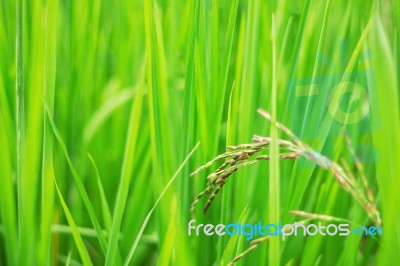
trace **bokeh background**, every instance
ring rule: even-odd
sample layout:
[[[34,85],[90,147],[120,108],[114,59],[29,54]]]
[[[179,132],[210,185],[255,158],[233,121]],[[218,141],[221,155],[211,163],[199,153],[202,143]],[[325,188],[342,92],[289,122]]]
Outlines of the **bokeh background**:
[[[270,123],[255,112],[259,107],[270,111],[315,150],[338,162],[343,158],[354,168],[355,157],[351,155],[343,139],[343,132],[347,132],[362,163],[377,205],[382,215],[383,237],[293,237],[283,242],[276,238],[262,244],[236,264],[249,265],[398,265],[400,261],[399,197],[400,147],[399,79],[400,69],[400,3],[396,0],[324,0],[274,1],[252,0],[164,0],[124,1],[89,0],[81,1],[55,0],[0,0],[0,265],[171,265],[224,265],[250,246],[243,237],[188,237],[186,224],[194,216],[198,223],[262,222],[268,224],[273,219],[288,223],[300,220],[288,212],[296,210],[346,219],[355,224],[372,225],[359,203],[341,187],[331,173],[303,160],[274,162],[275,167],[272,171],[268,161],[240,170],[231,177],[206,214],[201,214],[203,200],[193,214],[189,212],[191,201],[206,185],[206,172],[194,178],[189,177],[190,172],[224,151],[226,146],[250,142],[253,134],[270,136]],[[341,93],[338,88],[350,88]],[[187,157],[199,141],[199,146]]]

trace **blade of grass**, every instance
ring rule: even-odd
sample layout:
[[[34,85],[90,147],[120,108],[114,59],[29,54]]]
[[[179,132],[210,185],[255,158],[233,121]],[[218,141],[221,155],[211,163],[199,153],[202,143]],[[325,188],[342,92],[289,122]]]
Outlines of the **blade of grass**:
[[[157,265],[169,265],[170,263],[171,257],[173,254],[173,250],[177,242],[177,238],[175,237],[177,232],[177,216],[177,210],[176,197],[174,194],[171,198],[170,207],[171,205],[171,212],[170,210],[171,215],[166,232],[164,240],[164,243],[161,244],[162,248],[160,252],[159,257],[157,261]],[[128,261],[124,264],[126,266],[130,265]]]
[[[277,224],[280,222],[280,178],[279,159],[278,130],[276,125],[277,105],[277,81],[276,48],[276,40],[275,17],[273,13],[272,18],[272,27],[271,31],[272,37],[272,91],[271,100],[272,104],[271,113],[274,120],[271,124],[270,131],[271,138],[270,151],[269,185],[269,222]],[[275,237],[270,240],[269,249],[269,265],[280,265],[280,238]]]
[[[398,176],[400,169],[400,164],[398,163],[400,156],[400,117],[399,112],[400,108],[399,91],[398,83],[399,77],[395,70],[396,69],[391,46],[388,39],[388,34],[385,32],[383,19],[374,13],[375,22],[372,28],[370,38],[371,50],[374,55],[371,60],[367,60],[367,65],[373,67],[376,72],[376,92],[370,96],[378,98],[379,107],[379,111],[376,115],[375,123],[380,122],[381,126],[380,130],[373,132],[373,143],[378,152],[375,154],[376,158],[376,177],[379,190],[382,209],[382,218],[385,231],[385,236],[382,240],[382,246],[386,247],[380,249],[378,255],[378,264],[383,265],[393,265],[399,263],[398,251],[400,250],[400,230],[398,224],[398,218],[400,214],[400,205],[398,204],[400,196],[397,189],[400,185],[400,180]]]
[[[84,143],[89,144],[93,136],[98,129],[112,113],[115,110],[128,102],[133,98],[133,94],[132,89],[126,89],[119,92],[114,95],[103,104],[94,114],[90,120],[87,124],[83,132],[83,137]]]
[[[326,4],[323,18],[322,25],[318,41],[317,55],[321,54],[323,49],[324,45],[326,26],[326,20],[327,22],[330,1],[328,0],[327,0]],[[303,117],[302,129],[301,130],[300,137],[304,137],[304,132],[307,127],[307,122],[310,118],[309,117],[310,108],[312,104],[313,97],[307,97],[306,111]],[[316,84],[317,82],[316,78],[317,79],[320,69],[320,63],[321,61],[317,56],[314,63],[311,84]]]
[[[103,218],[105,227],[108,232],[111,229],[112,219],[111,213],[104,190],[101,180],[98,168],[91,154],[89,152],[87,155],[94,169],[96,178],[96,182],[100,196],[102,209]]]
[[[176,103],[169,103],[168,89],[166,81],[167,73],[164,63],[165,56],[164,51],[164,35],[160,20],[159,11],[159,6],[157,1],[150,0],[144,3],[145,52],[147,61],[146,68],[146,80],[148,88],[148,97],[147,99],[151,140],[150,151],[152,152],[153,164],[153,175],[159,177],[154,180],[154,188],[156,193],[160,193],[166,182],[165,178],[172,174],[176,161],[176,153],[170,151],[174,149],[174,138],[175,132],[173,129],[174,123],[169,122],[169,117],[165,115],[171,112],[170,104]],[[160,243],[164,243],[164,239],[167,229],[167,225],[162,222],[164,219],[168,219],[169,206],[161,202],[161,206],[158,210],[159,213],[157,225]],[[170,196],[166,195],[167,199]]]
[[[227,32],[225,42],[225,50],[223,58],[223,62],[221,66],[220,76],[220,84],[222,92],[220,101],[224,101],[226,92],[228,91],[229,73],[230,66],[232,54],[236,23],[238,10],[239,0],[234,0],[231,4],[230,8]],[[227,139],[226,144],[229,145],[233,143],[233,136],[231,135],[232,117],[232,110],[233,106],[237,107],[237,99],[232,99],[234,95],[238,95],[232,84],[232,88],[229,97],[228,110],[227,133]],[[222,200],[221,217],[221,221],[227,221],[231,213],[230,208],[226,208],[232,203],[232,197],[231,193],[223,193]],[[225,251],[225,243],[227,242],[220,238],[218,245],[217,260],[222,258]],[[216,105],[218,106],[217,113],[217,122],[219,125],[222,118],[224,105],[223,102]],[[232,184],[227,184],[227,192],[232,188]],[[220,126],[218,126],[214,133],[218,134],[220,130]],[[216,149],[219,145],[215,145]]]
[[[118,250],[118,237],[120,230],[129,190],[129,185],[131,181],[133,167],[133,159],[139,134],[141,113],[142,113],[143,95],[143,86],[139,84],[136,95],[132,104],[125,151],[124,154],[120,180],[117,193],[113,216],[112,224],[110,234],[109,243],[106,255],[106,260],[105,265],[114,265]]]
[[[228,242],[223,252],[219,265],[224,266],[222,265],[227,265],[227,263],[231,261],[232,258],[234,253],[235,247],[239,240],[239,236],[240,235],[236,234],[234,236],[230,237]],[[239,217],[238,222],[239,224],[243,224],[246,223],[247,217],[248,219],[249,210],[247,206],[246,206]]]
[[[44,46],[44,26],[42,22],[44,15],[43,3],[40,1],[34,1],[30,7],[32,13],[31,16],[26,16],[25,8],[25,3],[21,3],[21,21],[26,27],[21,28],[22,38],[18,38],[24,48],[21,48],[17,44],[17,58],[20,56],[26,58],[26,62],[21,67],[24,74],[18,73],[17,81],[22,78],[27,83],[20,83],[21,90],[19,96],[21,100],[16,109],[20,109],[17,116],[19,120],[20,126],[17,130],[17,134],[20,142],[18,158],[18,167],[20,171],[18,177],[18,194],[20,202],[18,208],[20,217],[19,224],[19,265],[24,265],[37,264],[39,247],[37,244],[39,240],[39,231],[32,228],[40,228],[40,215],[35,214],[39,203],[40,190],[35,188],[40,187],[40,167],[42,152],[43,106],[42,102],[44,81],[45,52],[43,48]],[[27,31],[37,38],[30,46],[25,46],[26,42],[23,40],[29,37]],[[29,20],[29,24],[24,24],[25,17]],[[24,66],[31,66],[25,70]]]
[[[185,88],[183,97],[182,112],[183,117],[187,117],[187,119],[183,119],[183,126],[182,124],[183,131],[181,137],[183,139],[181,147],[182,150],[180,160],[183,160],[185,153],[187,155],[194,140],[193,138],[195,125],[194,124],[194,117],[196,117],[195,106],[195,100],[194,102],[195,94],[194,88],[195,78],[195,72],[196,64],[195,66],[196,48],[196,40],[199,34],[200,6],[202,2],[198,1],[195,2],[190,2],[190,28],[193,29],[189,34],[188,40],[185,84]],[[182,178],[178,179],[179,208],[182,210],[188,210],[190,207],[190,192],[188,189],[191,183],[191,180],[185,177],[189,176],[190,171],[189,166],[185,166],[182,172]],[[183,220],[187,221],[189,216],[188,212],[183,212]]]
[[[16,71],[16,137],[16,156],[18,188],[17,196],[18,198],[18,210],[22,211],[22,189],[21,185],[22,179],[22,164],[23,162],[22,155],[24,148],[25,124],[25,100],[24,83],[23,60],[22,32],[23,30],[23,0],[17,0],[16,3]],[[22,230],[22,215],[18,214],[18,227],[19,235]],[[18,247],[20,249],[20,243]]]
[[[58,186],[56,179],[54,179],[54,184],[59,197],[59,199],[63,208],[65,214],[71,229],[72,234],[74,239],[79,253],[81,257],[82,261],[84,265],[93,265],[91,259],[85,246],[82,239],[77,226],[67,205]]]
[[[17,225],[15,199],[13,183],[12,176],[13,176],[12,169],[12,163],[9,156],[10,152],[9,141],[6,135],[4,130],[0,130],[0,146],[2,149],[0,152],[0,167],[3,176],[2,180],[2,184],[0,187],[1,198],[0,203],[0,212],[2,225],[4,228],[4,240],[7,244],[5,245],[8,265],[13,265],[17,264],[17,259],[15,250],[17,250]],[[5,126],[4,122],[2,106],[0,108],[0,124]]]
[[[43,130],[43,148],[42,173],[41,221],[40,234],[39,264],[43,265],[51,263],[51,232],[47,229],[50,228],[53,221],[54,199],[54,173],[53,156],[54,140],[51,126],[46,119],[46,113],[43,112],[44,127]],[[50,116],[54,117],[54,102],[55,88],[56,66],[56,34],[58,5],[58,1],[48,1],[45,5],[45,60],[44,83],[44,100],[49,109]]]
[[[45,108],[47,115],[47,117],[50,123],[55,136],[64,155],[67,161],[69,167],[72,173],[75,184],[87,210],[91,221],[98,235],[98,240],[102,250],[106,255],[107,246],[107,242],[103,234],[93,206],[86,191],[81,179],[78,174],[72,162],[62,137],[56,126],[54,121],[47,106]]]
[[[231,90],[231,93],[229,101],[228,112],[227,131],[226,146],[234,144],[238,138],[238,133],[236,129],[238,125],[239,108],[238,108],[240,100],[240,93],[239,89],[238,84],[241,84],[241,76],[243,65],[243,58],[245,39],[245,19],[246,18],[242,17],[239,29],[239,33],[238,56],[238,61],[236,65],[235,76],[235,83]],[[226,188],[222,192],[222,198],[220,218],[222,223],[227,222],[233,217],[232,209],[233,203],[233,195],[231,192],[236,184],[234,182],[230,182],[226,184]],[[221,238],[218,244],[218,251],[217,258],[221,258],[223,251],[227,241]]]
[[[155,209],[157,205],[160,201],[165,193],[174,181],[186,164],[192,155],[197,149],[200,144],[200,142],[198,142],[183,161],[177,170],[166,185],[147,215],[141,226],[140,230],[135,239],[135,241],[132,246],[126,259],[124,265],[128,266],[133,256],[139,242],[149,221],[151,216]]]
[[[219,32],[219,12],[220,7],[219,0],[213,0],[211,1],[210,36],[210,43],[211,41],[210,50],[210,59],[211,63],[210,70],[210,81],[211,89],[215,90],[215,96],[212,103],[214,107],[220,106],[223,99],[221,96],[224,94],[225,88],[220,87],[223,85],[219,82],[220,63],[221,65],[220,58],[220,51],[219,53],[220,48],[219,39],[220,39]]]
[[[70,226],[69,225],[57,224],[53,224],[51,227],[51,231],[52,233],[63,234],[72,234],[72,230]],[[79,234],[83,237],[97,238],[97,233],[94,229],[85,227],[77,227]],[[103,229],[103,234],[106,235],[107,235],[108,231],[104,230]]]
[[[15,155],[14,147],[16,146],[14,125],[12,108],[13,104],[8,101],[6,86],[6,67],[2,64],[0,64],[0,123],[1,127],[0,134],[0,147],[2,147],[0,154],[0,167],[2,174],[2,184],[0,187],[1,200],[0,201],[0,213],[1,227],[0,234],[2,234],[2,240],[4,244],[4,255],[3,262],[9,265],[16,265],[18,262],[16,249],[18,251],[18,234],[17,205],[15,201],[16,197],[13,176],[15,175],[14,170],[13,158]],[[0,43],[2,43],[2,63],[7,63],[10,59],[7,60],[6,56],[10,53],[10,48],[6,49],[3,45],[11,45],[5,42],[6,36],[6,23],[7,19],[5,13],[6,5],[2,5],[0,8],[0,13],[3,18],[0,22]],[[18,69],[21,64],[17,64]]]

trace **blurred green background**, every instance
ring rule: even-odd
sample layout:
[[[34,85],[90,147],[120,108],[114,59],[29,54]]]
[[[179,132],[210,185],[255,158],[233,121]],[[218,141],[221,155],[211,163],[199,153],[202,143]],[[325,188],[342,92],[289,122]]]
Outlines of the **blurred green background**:
[[[239,261],[236,265],[400,265],[400,192],[400,109],[399,105],[400,45],[400,4],[398,0],[298,0],[265,1],[259,0],[163,0],[125,1],[87,0],[83,1],[51,0],[0,0],[0,265],[189,265],[224,265],[250,246],[243,237],[187,236],[187,223],[194,216],[198,223],[228,223],[240,220],[244,223],[280,221],[290,223],[300,219],[289,214],[292,209],[343,218],[362,225],[372,224],[358,202],[344,191],[330,173],[302,160],[282,161],[263,162],[239,171],[232,176],[206,214],[202,215],[200,205],[192,215],[188,210],[194,198],[206,185],[205,173],[190,179],[190,172],[224,151],[226,146],[250,142],[253,134],[268,136],[277,132],[255,110],[262,108],[270,111],[315,150],[338,162],[344,157],[354,168],[354,160],[343,141],[343,131],[347,132],[363,165],[382,217],[383,237],[364,237],[353,235],[346,237],[293,237],[283,242],[277,238],[267,241]],[[359,85],[364,96],[350,90],[334,101],[337,85],[352,81]],[[334,105],[346,116],[331,111]],[[188,156],[198,142],[199,146]]]

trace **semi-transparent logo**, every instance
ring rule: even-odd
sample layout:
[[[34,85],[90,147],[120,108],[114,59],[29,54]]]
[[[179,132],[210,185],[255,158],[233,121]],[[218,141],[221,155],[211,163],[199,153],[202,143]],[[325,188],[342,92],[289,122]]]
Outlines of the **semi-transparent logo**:
[[[272,223],[265,225],[260,222],[252,224],[247,223],[243,224],[237,222],[228,224],[197,224],[195,219],[191,219],[188,224],[188,236],[195,236],[203,235],[208,236],[223,236],[225,235],[232,236],[236,235],[243,236],[249,241],[256,237],[263,237],[268,235],[272,237],[276,236],[281,237],[283,241],[292,236],[314,236],[318,235],[325,236],[349,236],[350,234],[370,236],[383,236],[383,228],[379,226],[373,226],[367,227],[365,226],[351,227],[350,224],[344,223],[337,224],[335,223],[331,223],[324,225],[320,222],[317,224],[305,224],[301,223],[287,224],[283,224],[280,222],[277,224]]]

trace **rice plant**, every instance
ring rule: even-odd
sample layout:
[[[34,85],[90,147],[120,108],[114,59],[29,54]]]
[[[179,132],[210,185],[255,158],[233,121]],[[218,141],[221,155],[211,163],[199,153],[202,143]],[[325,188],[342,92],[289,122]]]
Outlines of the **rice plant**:
[[[233,0],[152,0],[140,1],[0,0],[0,265],[229,265],[398,265],[400,261],[399,201],[400,115],[399,95],[400,43],[400,5],[398,0],[303,0],[299,1]],[[194,218],[197,224],[265,224],[274,223],[311,225],[317,223],[324,225],[345,223],[356,228],[378,226],[383,229],[383,235],[315,236],[291,236],[284,240],[278,237],[258,235],[250,240],[243,235],[189,235],[188,226]]]
[[[278,155],[278,158],[283,160],[288,159],[294,160],[302,157],[313,162],[321,168],[329,170],[343,189],[351,194],[360,204],[365,210],[368,215],[377,225],[381,224],[380,214],[374,201],[374,197],[368,185],[367,177],[362,173],[363,186],[359,186],[359,182],[354,178],[354,174],[350,171],[347,163],[343,161],[346,166],[346,170],[336,163],[317,152],[311,149],[308,145],[301,141],[286,127],[280,123],[276,123],[276,126],[290,137],[291,141],[280,139],[277,141],[282,150],[287,151]],[[203,210],[204,214],[207,211],[215,197],[227,181],[228,177],[239,169],[256,163],[263,160],[270,160],[270,155],[259,155],[263,150],[270,147],[272,140],[270,137],[255,136],[253,138],[254,144],[242,144],[235,146],[227,146],[228,152],[221,154],[192,173],[191,176],[195,176],[201,171],[211,166],[215,162],[225,158],[226,161],[213,172],[207,176],[208,181],[206,189],[198,195],[192,205],[192,211],[202,196],[211,194]],[[258,110],[262,115],[270,121],[272,121],[271,115],[263,110]],[[357,157],[355,157],[358,170],[362,171],[362,165]],[[353,148],[349,145],[349,149],[354,157],[355,156]],[[252,155],[257,155],[253,160]]]
[[[347,163],[343,159],[342,163],[347,167],[344,168],[317,152],[311,149],[308,145],[301,141],[285,126],[275,121],[277,128],[278,128],[291,138],[288,140],[278,139],[277,142],[281,149],[285,152],[278,155],[279,160],[295,160],[301,157],[313,162],[321,168],[329,170],[338,183],[346,192],[350,193],[353,197],[364,209],[366,213],[377,226],[381,225],[380,213],[375,202],[361,163],[354,152],[354,150],[350,143],[348,136],[346,138],[348,144],[348,148],[355,160],[355,166],[362,176],[362,182],[358,182],[355,178]],[[219,155],[198,169],[190,175],[194,176],[221,159],[225,159],[225,162],[219,166],[216,170],[207,176],[207,188],[197,196],[192,204],[192,212],[202,196],[206,195],[210,195],[203,209],[204,214],[208,209],[212,202],[232,174],[241,168],[246,167],[264,160],[269,160],[270,156],[261,154],[263,150],[270,148],[272,140],[270,137],[263,137],[254,135],[252,144],[242,144],[227,147],[228,152]],[[329,216],[309,214],[301,211],[291,211],[290,213],[294,215],[307,217],[311,219],[319,219],[329,221],[339,220]],[[256,247],[263,241],[269,240],[271,236],[267,236],[252,241],[249,248],[231,261],[231,265]],[[274,121],[269,113],[261,109],[257,111],[264,117],[270,121]]]

